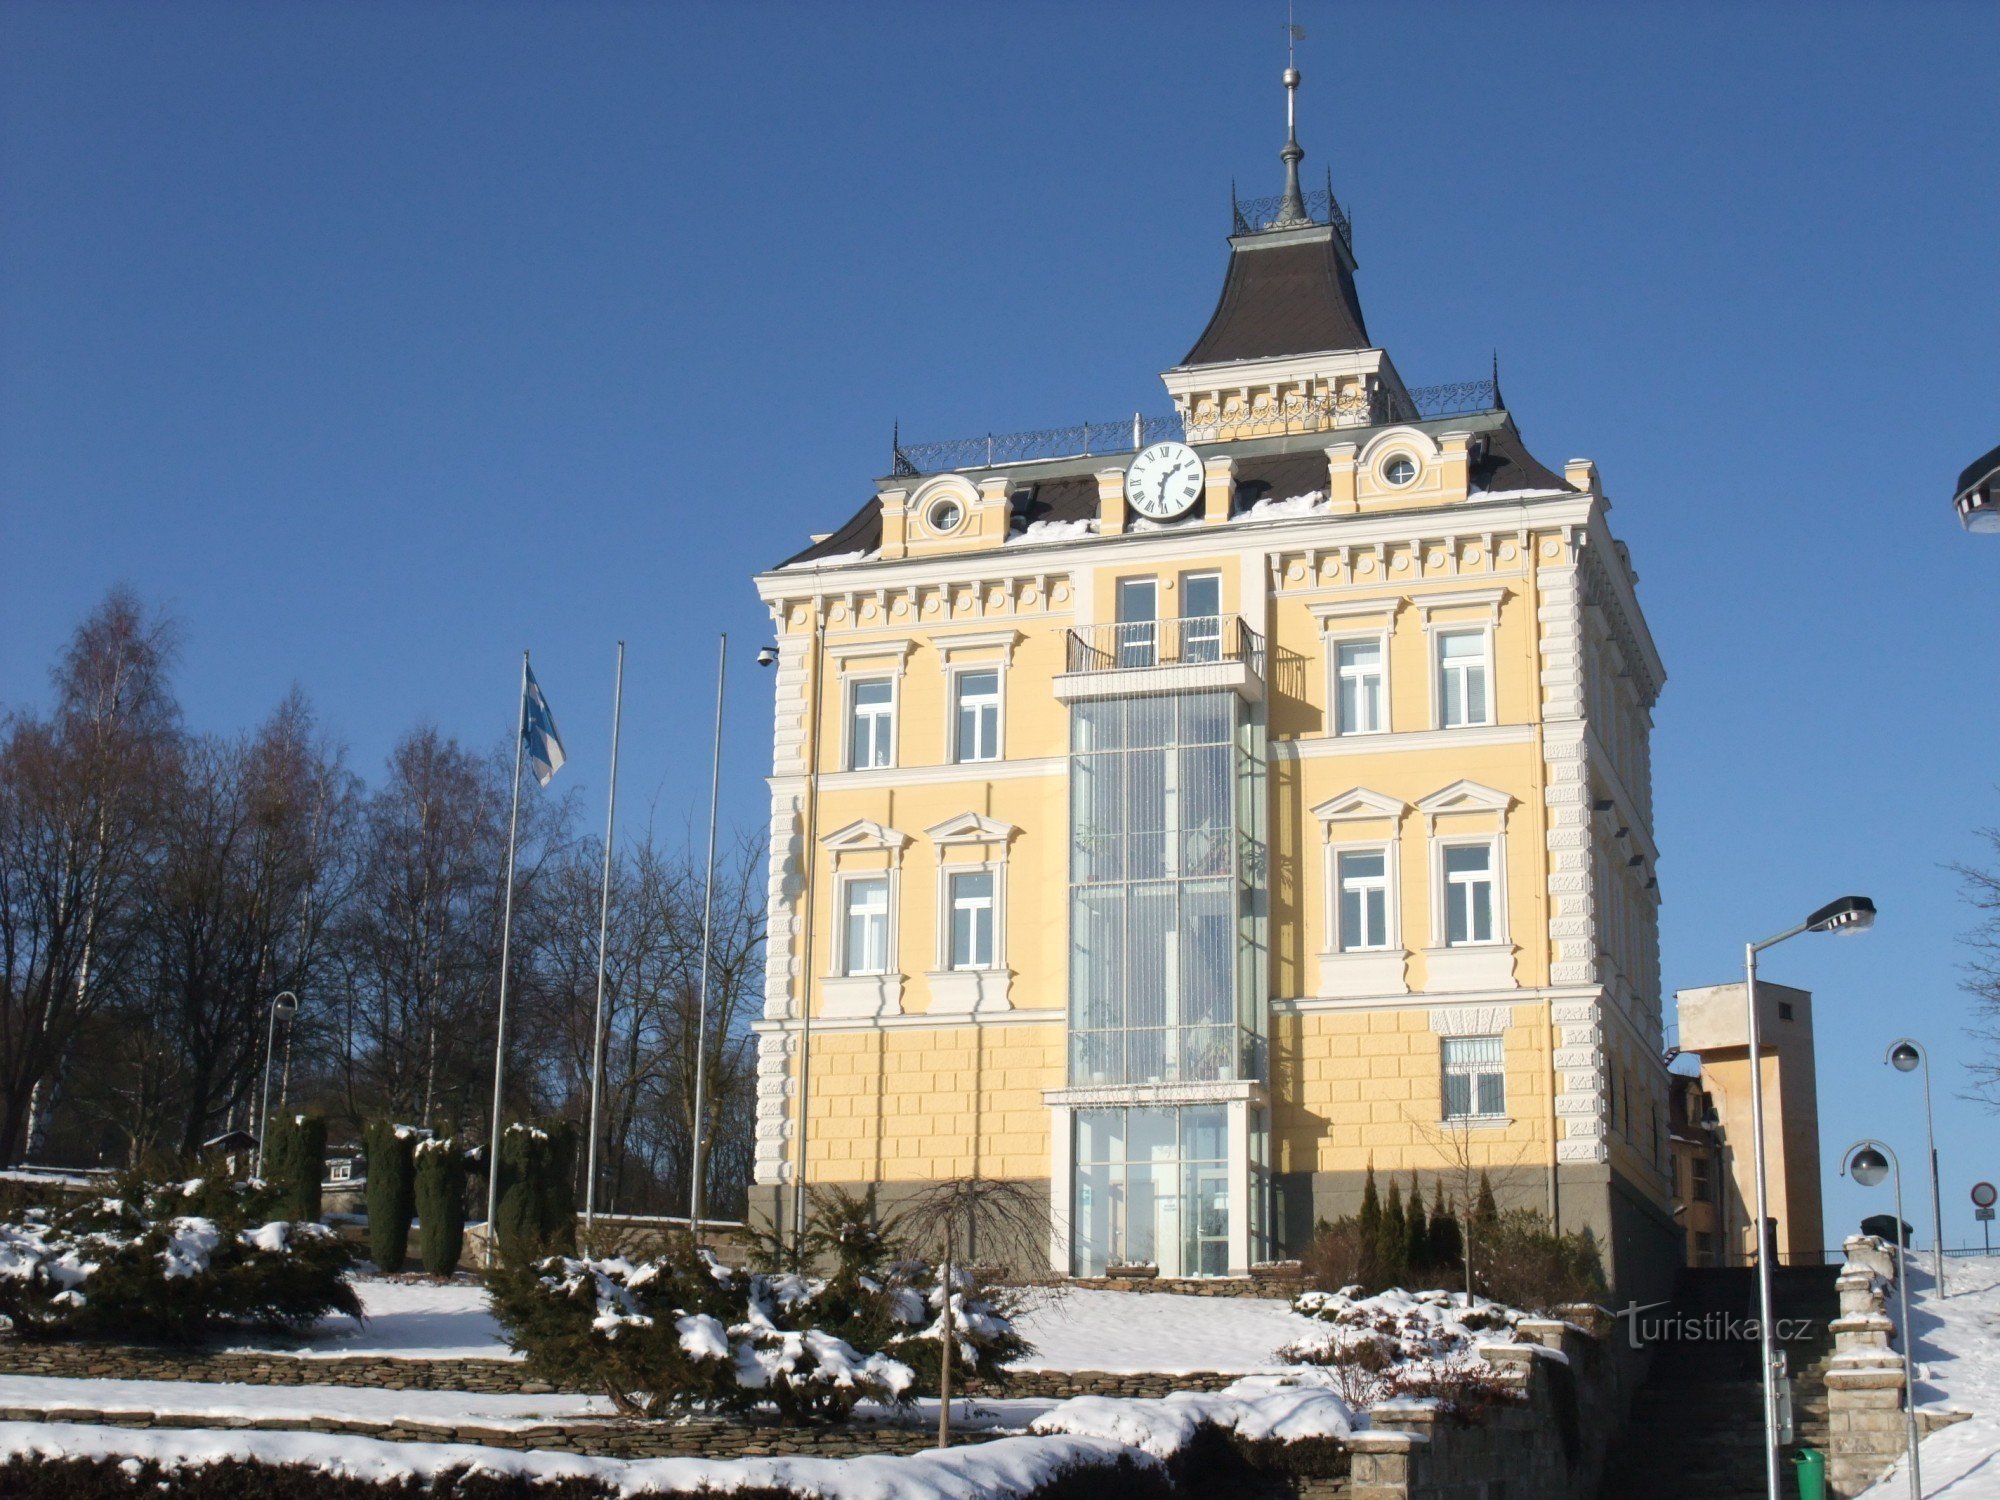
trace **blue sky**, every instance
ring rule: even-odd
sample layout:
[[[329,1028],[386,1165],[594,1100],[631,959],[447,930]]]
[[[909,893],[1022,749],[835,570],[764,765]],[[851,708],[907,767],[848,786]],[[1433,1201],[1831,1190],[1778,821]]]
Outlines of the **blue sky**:
[[[1249,195],[1277,191],[1281,5],[683,6],[648,4],[12,4],[0,9],[1,703],[38,702],[61,639],[110,584],[125,579],[185,622],[181,694],[197,727],[243,728],[299,681],[371,777],[399,731],[424,718],[479,744],[505,738],[522,646],[531,646],[589,799],[601,797],[614,640],[629,641],[624,806],[676,830],[703,806],[715,630],[737,649],[725,815],[754,827],[768,760],[768,684],[750,663],[765,630],[748,577],[852,512],[887,463],[891,422],[921,440],[1167,409],[1157,376],[1192,344],[1220,286],[1231,178]],[[1742,948],[1847,889],[1874,894],[1884,919],[1865,939],[1801,939],[1769,957],[1767,976],[1817,991],[1825,1152],[1868,1132],[1921,1158],[1919,1090],[1878,1061],[1904,1030],[1937,1049],[1949,1240],[1976,1239],[1965,1190],[2000,1171],[1989,1113],[1957,1098],[1969,1042],[1954,861],[1981,858],[1977,827],[2000,824],[1994,761],[2000,545],[1960,534],[1947,506],[1957,469],[1998,440],[2000,126],[1989,88],[2000,10],[1976,5],[1350,6],[1303,0],[1301,140],[1354,214],[1369,327],[1413,384],[1481,377],[1496,346],[1510,403],[1539,455],[1598,461],[1670,674],[1655,744],[1667,987],[1731,978]],[[1832,1186],[1830,1227],[1887,1200]]]

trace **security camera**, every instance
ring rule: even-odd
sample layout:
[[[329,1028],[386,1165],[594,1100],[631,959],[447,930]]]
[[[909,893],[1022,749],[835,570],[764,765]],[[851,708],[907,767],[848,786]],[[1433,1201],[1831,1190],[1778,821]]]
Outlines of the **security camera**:
[[[760,667],[771,667],[777,663],[779,655],[778,649],[774,646],[767,645],[758,651],[756,660]]]

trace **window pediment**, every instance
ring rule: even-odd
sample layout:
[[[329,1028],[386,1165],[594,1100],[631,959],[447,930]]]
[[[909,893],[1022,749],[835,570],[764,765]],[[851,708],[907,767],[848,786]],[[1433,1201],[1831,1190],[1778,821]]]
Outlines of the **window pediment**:
[[[925,829],[926,836],[936,845],[1007,844],[1020,830],[1014,825],[973,812],[966,812]]]
[[[1409,805],[1400,800],[1364,787],[1354,787],[1311,808],[1311,814],[1325,825],[1339,821],[1387,819],[1398,823],[1409,810]]]
[[[824,848],[837,854],[846,851],[869,850],[887,850],[898,854],[912,842],[909,836],[872,820],[859,819],[825,836],[821,840]]]

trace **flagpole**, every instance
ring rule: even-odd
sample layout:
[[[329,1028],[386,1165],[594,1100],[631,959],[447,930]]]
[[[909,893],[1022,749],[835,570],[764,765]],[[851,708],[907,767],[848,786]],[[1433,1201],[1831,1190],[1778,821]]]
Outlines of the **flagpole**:
[[[497,1238],[497,1192],[500,1163],[502,1090],[504,1067],[506,1014],[511,938],[511,928],[522,757],[525,743],[529,654],[524,650],[515,748],[503,920],[503,934],[491,1121],[491,1145],[487,1164],[488,1186],[484,1265],[489,1268],[493,1265]]]
[[[585,1229],[593,1227],[597,1177],[601,1076],[604,1048],[604,1017],[608,913],[611,887],[620,730],[622,718],[622,684],[625,644],[622,640],[617,644],[617,662],[614,693],[614,716],[600,910],[600,924],[596,979],[596,1004],[593,1035],[589,1121],[590,1139],[588,1154],[585,1217]]]
[[[689,1221],[691,1240],[699,1244],[703,1189],[703,1120],[705,1096],[705,1027],[707,1018],[717,823],[727,649],[727,633],[721,633],[719,646],[705,889],[701,947],[695,1081]]]

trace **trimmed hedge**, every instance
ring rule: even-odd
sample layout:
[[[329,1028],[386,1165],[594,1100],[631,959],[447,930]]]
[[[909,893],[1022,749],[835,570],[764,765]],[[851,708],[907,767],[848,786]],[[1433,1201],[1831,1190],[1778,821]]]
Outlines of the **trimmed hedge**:
[[[364,1128],[364,1149],[367,1160],[366,1201],[371,1259],[382,1274],[399,1274],[407,1261],[410,1227],[415,1211],[413,1148],[414,1131],[387,1121],[373,1121]]]
[[[267,1186],[276,1194],[275,1210],[288,1220],[315,1223],[322,1217],[322,1181],[324,1172],[327,1129],[324,1118],[299,1114],[278,1116],[268,1124],[264,1149],[264,1174]]]
[[[446,1278],[456,1271],[462,1254],[465,1227],[468,1168],[465,1154],[453,1138],[420,1142],[415,1149],[415,1201],[419,1227],[421,1258],[426,1272]]]
[[[503,1258],[518,1263],[553,1254],[574,1254],[576,1245],[576,1214],[573,1181],[576,1156],[575,1130],[570,1122],[558,1120],[538,1125],[515,1123],[502,1132],[497,1218],[498,1246]]]

